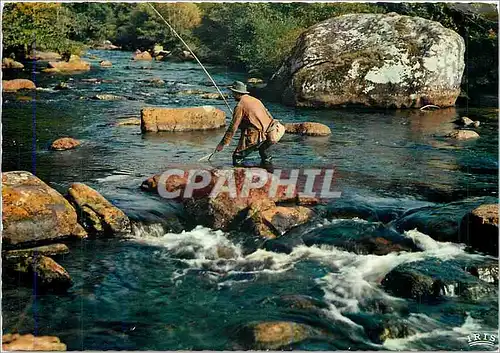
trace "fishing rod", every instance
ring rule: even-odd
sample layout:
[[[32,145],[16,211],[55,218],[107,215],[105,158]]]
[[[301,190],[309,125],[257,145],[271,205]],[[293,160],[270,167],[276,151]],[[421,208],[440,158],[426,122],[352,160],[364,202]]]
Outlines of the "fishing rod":
[[[196,55],[189,46],[176,31],[157,10],[151,3],[147,3],[154,11],[165,23],[169,28],[183,44],[188,50],[197,62],[201,67],[205,73],[219,93],[230,112],[233,114],[233,111],[229,105],[223,94],[214,80],[201,62]],[[204,161],[209,161],[212,156],[218,151],[215,150],[211,153],[203,157],[198,160],[199,162]]]
[[[214,80],[201,62],[189,46],[182,38],[177,32],[165,19],[156,9],[151,3],[147,3],[165,23],[169,28],[185,46],[197,62],[211,81],[224,101],[232,115],[234,113],[233,112],[227,101],[225,97]]]

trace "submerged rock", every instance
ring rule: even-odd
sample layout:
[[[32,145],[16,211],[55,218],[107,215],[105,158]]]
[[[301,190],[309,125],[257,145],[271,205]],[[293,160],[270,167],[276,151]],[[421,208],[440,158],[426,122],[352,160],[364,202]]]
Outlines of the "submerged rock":
[[[112,62],[108,60],[104,60],[100,62],[100,66],[103,67],[112,67]]]
[[[286,129],[286,133],[305,135],[316,136],[326,136],[331,134],[331,131],[329,127],[323,124],[311,122],[305,122],[303,123],[288,123],[284,124]]]
[[[405,298],[410,298],[418,300],[425,300],[443,297],[461,297],[467,300],[476,301],[486,296],[491,295],[496,292],[496,287],[489,283],[485,282],[465,271],[453,261],[444,261],[437,259],[426,259],[426,260],[400,265],[388,273],[382,281],[383,287],[391,293],[397,296]]]
[[[45,290],[55,290],[53,291],[65,290],[72,285],[72,281],[67,271],[55,261],[49,257],[41,255],[33,255],[35,256],[21,257],[5,257],[3,261],[3,267],[6,277],[16,280],[20,279],[25,283],[29,285],[35,285],[34,281],[36,281],[36,287]]]
[[[456,124],[462,125],[468,127],[466,126],[474,125],[472,126],[477,127],[481,124],[480,123],[479,121],[473,121],[473,120],[469,118],[464,116],[455,121]]]
[[[35,83],[30,80],[26,79],[15,79],[11,80],[2,80],[2,90],[8,92],[8,91],[29,90],[36,89]]]
[[[403,251],[410,252],[419,251],[411,239],[405,237],[388,227],[380,223],[372,223],[357,219],[345,219],[343,220],[334,220],[333,223],[307,233],[302,236],[303,241],[307,246],[318,245],[331,245],[358,254],[366,254],[385,255],[392,252],[399,252]]]
[[[132,118],[127,118],[118,120],[116,124],[118,126],[139,126],[141,125],[141,121],[139,117],[130,117]]]
[[[69,248],[64,244],[52,244],[48,245],[30,248],[15,250],[11,250],[5,251],[1,254],[5,258],[30,257],[37,255],[51,256],[65,254],[69,253]]]
[[[141,131],[146,132],[171,131],[181,131],[204,130],[219,128],[225,126],[225,113],[221,110],[211,106],[202,106],[204,107],[182,108],[170,108],[150,107],[141,109]]]
[[[124,97],[111,94],[98,94],[91,98],[93,98],[94,99],[108,101],[120,100],[124,100],[125,99]]]
[[[294,322],[278,321],[273,322],[265,322],[254,324],[250,324],[240,331],[240,338],[246,349],[265,350],[269,350],[278,349],[305,340],[314,334],[314,329],[307,325]]]
[[[436,22],[417,17],[404,16],[393,14],[351,14],[335,17],[312,26],[300,36],[290,56],[273,76],[267,87],[269,92],[276,91],[283,102],[297,106],[333,106],[351,104],[359,104],[368,106],[401,108],[408,107],[420,107],[431,104],[443,107],[454,105],[459,94],[464,67],[465,43],[460,35]]]
[[[452,132],[445,136],[447,137],[458,140],[466,140],[478,138],[480,137],[478,133],[474,131],[470,130],[457,130]]]
[[[3,58],[2,61],[2,69],[23,69],[24,67],[25,66],[21,63],[14,60],[10,58]]]
[[[416,333],[415,329],[413,329],[409,321],[400,315],[388,314],[383,315],[377,314],[376,315],[368,313],[356,313],[347,317],[358,324],[363,326],[368,337],[374,342],[378,344],[381,344],[388,339],[398,339],[407,337]]]
[[[54,336],[36,336],[36,337],[31,334],[27,334],[21,335],[16,333],[14,334],[4,334],[2,337],[2,350],[5,351],[66,351],[66,345],[63,343],[61,343],[59,338]]]
[[[4,172],[2,176],[3,183],[2,188],[2,209],[3,231],[2,238],[4,249],[8,247],[32,244],[44,241],[52,241],[71,236],[83,237],[87,234],[82,227],[78,224],[76,211],[67,200],[60,194],[31,173],[24,171],[14,171],[12,172]]]
[[[80,222],[89,233],[99,235],[119,235],[131,232],[131,228],[130,221],[126,215],[119,209],[113,205],[95,190],[82,183],[73,183],[68,191],[68,199],[74,206],[78,213]]]
[[[479,251],[498,257],[498,233],[499,235],[498,222],[499,208],[498,204],[485,204],[476,208],[464,216],[461,222],[460,229],[460,237],[462,241]]]
[[[51,143],[50,149],[58,151],[73,149],[77,147],[81,144],[81,142],[73,138],[69,137],[64,137],[56,140]]]

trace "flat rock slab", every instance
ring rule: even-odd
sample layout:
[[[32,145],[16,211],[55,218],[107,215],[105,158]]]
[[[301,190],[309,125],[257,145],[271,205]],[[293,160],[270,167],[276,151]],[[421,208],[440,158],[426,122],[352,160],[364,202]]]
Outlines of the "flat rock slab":
[[[202,106],[204,107],[180,108],[169,108],[153,107],[143,108],[141,111],[141,128],[142,132],[177,131],[207,130],[220,128],[225,126],[225,113],[221,110],[211,106]]]
[[[71,236],[84,237],[86,232],[77,221],[77,215],[75,210],[67,200],[60,194],[31,173],[24,171],[3,172],[2,200],[3,210],[2,216],[3,224],[3,232],[2,237],[3,245],[8,247],[32,244],[42,241],[52,241]]]
[[[25,90],[29,90],[36,89],[36,86],[34,82],[30,80],[26,79],[16,79],[12,80],[2,80],[2,90],[6,92],[11,91]]]
[[[57,255],[65,254],[69,253],[69,248],[64,244],[52,244],[48,245],[30,248],[15,250],[11,250],[3,252],[2,256],[6,258],[27,257],[32,257],[38,255],[50,256]]]

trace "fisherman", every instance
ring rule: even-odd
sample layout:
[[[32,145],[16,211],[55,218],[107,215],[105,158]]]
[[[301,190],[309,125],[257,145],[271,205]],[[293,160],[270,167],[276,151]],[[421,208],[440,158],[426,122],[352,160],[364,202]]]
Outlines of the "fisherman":
[[[238,102],[233,114],[232,120],[224,136],[216,148],[217,152],[221,152],[223,148],[229,144],[237,129],[241,129],[241,136],[237,147],[233,153],[233,165],[238,166],[242,165],[244,159],[251,153],[258,150],[261,158],[261,165],[265,167],[271,165],[272,158],[268,150],[270,146],[278,141],[272,141],[269,133],[270,127],[280,123],[273,119],[271,115],[259,99],[250,96],[245,84],[237,80],[229,89],[232,91],[234,99]]]

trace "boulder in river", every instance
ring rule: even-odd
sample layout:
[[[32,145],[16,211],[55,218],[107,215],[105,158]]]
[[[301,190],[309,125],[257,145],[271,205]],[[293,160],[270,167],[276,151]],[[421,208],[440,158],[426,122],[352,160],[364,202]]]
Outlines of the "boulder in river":
[[[472,130],[467,130],[459,129],[461,130],[456,130],[450,133],[445,137],[447,137],[458,140],[466,140],[479,138],[480,136],[478,133]]]
[[[498,204],[485,204],[476,208],[463,217],[460,227],[460,238],[467,244],[473,248],[482,252],[498,257],[498,238],[499,230],[498,226],[499,212],[499,208]]]
[[[456,120],[455,123],[461,125],[466,126],[464,127],[470,126],[479,127],[480,123],[479,121],[474,121],[471,119],[465,116]]]
[[[2,90],[5,91],[29,90],[36,89],[35,83],[33,81],[26,79],[14,79],[12,80],[2,80]]]
[[[460,297],[466,300],[476,301],[490,295],[495,295],[497,289],[493,284],[483,281],[462,269],[462,268],[452,261],[444,261],[437,259],[427,259],[425,260],[399,265],[388,273],[382,281],[383,287],[391,293],[397,296],[405,298],[412,298],[418,300],[430,300],[441,297]]]
[[[69,202],[60,194],[31,173],[24,171],[3,172],[2,178],[3,182],[2,189],[2,208],[3,232],[2,237],[3,247],[24,246],[41,242],[53,241],[70,236],[84,237],[86,232],[77,221],[77,214]]]
[[[62,58],[60,54],[55,52],[47,52],[35,50],[33,52],[29,54],[28,58],[31,60],[44,61],[48,61],[59,60]]]
[[[266,238],[275,238],[283,235],[294,227],[305,223],[311,220],[315,216],[315,212],[309,208],[301,206],[293,206],[289,207],[272,205],[271,207],[263,210],[260,208],[254,209],[254,207],[250,207],[249,214],[250,226],[258,236]]]
[[[112,67],[112,62],[108,60],[104,60],[100,62],[100,66],[103,67]]]
[[[219,128],[225,126],[225,113],[221,110],[211,106],[202,106],[204,107],[181,108],[148,107],[141,110],[141,131],[146,132],[173,131],[181,131],[204,130]]]
[[[48,70],[43,71],[50,72],[74,72],[89,71],[91,67],[90,63],[81,59],[78,55],[71,55],[69,61],[50,61],[48,64]]]
[[[289,346],[304,340],[312,336],[315,330],[311,327],[307,325],[295,322],[281,321],[273,321],[269,322],[262,322],[248,325],[239,332],[240,339],[246,349],[259,350],[274,350]]]
[[[69,187],[67,198],[75,208],[79,216],[79,221],[89,233],[96,235],[120,235],[130,233],[131,229],[130,220],[122,211],[112,204],[101,195],[97,191],[82,183],[74,183]]]
[[[331,134],[331,131],[329,127],[325,125],[320,123],[310,122],[305,122],[301,123],[288,123],[284,124],[286,129],[286,133],[305,135],[314,136],[326,136]]]
[[[37,254],[31,257],[14,257],[4,258],[2,262],[3,269],[7,278],[16,280],[20,279],[25,283],[29,285],[35,285],[34,281],[36,280],[36,287],[45,290],[64,291],[72,285],[72,281],[67,271],[55,261],[49,257]]]
[[[2,69],[23,69],[24,67],[24,65],[22,63],[18,62],[13,59],[9,58],[3,58],[2,61]]]
[[[11,333],[2,335],[2,351],[66,351],[66,345],[60,341],[59,337],[51,336],[36,336],[36,337],[31,334],[27,334],[21,335],[17,333],[9,334]]]
[[[402,16],[395,13],[389,14],[351,14],[335,17],[319,23],[306,30],[299,38],[290,56],[273,76],[266,89],[271,93],[276,92],[282,101],[295,106],[324,107],[339,106],[352,104],[388,108],[422,107],[429,104],[445,107],[454,105],[460,93],[461,81],[465,65],[464,60],[465,45],[463,37],[439,23],[418,17]]]
[[[52,142],[50,148],[53,150],[59,151],[73,149],[80,145],[82,143],[81,142],[73,138],[69,137],[61,137],[63,138],[59,138]]]
[[[120,100],[124,100],[125,98],[121,96],[110,94],[97,94],[91,98],[98,100],[111,101]]]
[[[134,53],[133,60],[138,61],[149,61],[153,59],[151,55],[148,51],[140,52],[141,51],[136,51],[136,53]]]

